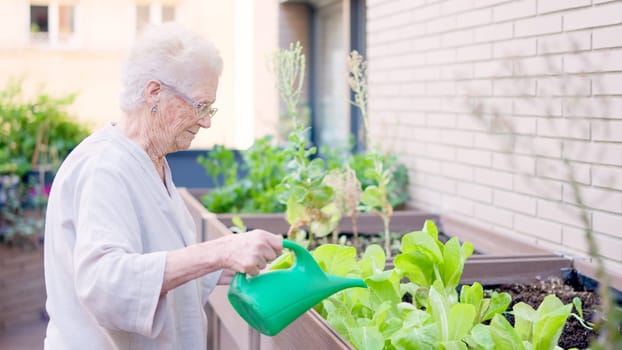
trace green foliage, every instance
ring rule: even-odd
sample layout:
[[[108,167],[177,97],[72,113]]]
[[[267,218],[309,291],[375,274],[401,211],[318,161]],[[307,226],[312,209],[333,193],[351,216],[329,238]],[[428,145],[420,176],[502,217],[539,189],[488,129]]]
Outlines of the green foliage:
[[[280,202],[286,204],[286,217],[290,227],[287,236],[292,237],[303,227],[308,227],[309,239],[326,236],[336,228],[340,218],[340,212],[333,202],[334,190],[324,182],[325,172],[324,161],[320,158],[310,159],[317,151],[315,147],[307,147],[307,143],[304,137],[305,129],[299,127],[290,134],[287,149],[287,153],[294,156],[288,165],[288,173],[278,187],[279,198]]]
[[[275,144],[271,136],[266,136],[256,140],[250,148],[241,152],[242,158],[242,164],[238,165],[236,161],[234,152],[219,145],[215,146],[207,156],[200,156],[196,159],[206,170],[218,187],[211,190],[201,198],[203,204],[210,211],[216,213],[273,213],[285,211],[285,206],[278,201],[276,189],[287,173],[287,166],[291,157],[288,152]]]
[[[527,309],[520,303],[513,307],[517,326],[513,327],[503,316],[511,300],[508,293],[491,293],[491,297],[485,297],[481,284],[475,283],[470,286],[463,286],[459,295],[456,290],[463,271],[465,259],[473,253],[473,247],[467,242],[461,246],[457,240],[451,240],[445,244],[439,241],[437,228],[432,221],[427,221],[422,230],[405,235],[401,241],[402,253],[395,258],[395,269],[385,270],[386,258],[383,248],[370,244],[361,258],[357,260],[355,248],[329,244],[320,246],[311,253],[324,271],[336,275],[363,278],[368,285],[367,289],[358,288],[346,289],[324,300],[316,309],[331,325],[339,333],[358,349],[431,349],[475,349],[482,350],[505,349],[555,349],[562,328],[572,308],[572,304],[564,305],[553,295],[547,296],[537,310]],[[406,292],[412,296],[413,303],[402,302]]]
[[[41,94],[29,101],[22,98],[21,82],[12,80],[0,94],[0,173],[14,173],[22,176],[39,164],[52,165],[53,169],[57,167],[65,156],[88,134],[88,129],[72,120],[65,108],[74,101],[75,95],[58,98],[52,97],[46,94]]]

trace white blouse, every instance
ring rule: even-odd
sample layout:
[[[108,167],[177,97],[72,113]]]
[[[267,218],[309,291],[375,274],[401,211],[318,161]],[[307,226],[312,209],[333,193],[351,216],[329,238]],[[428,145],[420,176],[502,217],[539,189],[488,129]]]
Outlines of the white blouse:
[[[175,288],[160,299],[167,251],[185,247],[196,242],[195,224],[172,182],[169,166],[165,165],[165,187],[145,151],[136,143],[125,137],[114,126],[110,125],[85,139],[65,160],[55,177],[47,207],[44,256],[45,266],[45,279],[48,297],[46,307],[50,317],[44,347],[49,350],[94,349],[205,349],[207,341],[207,319],[203,308],[220,275],[218,271]]]

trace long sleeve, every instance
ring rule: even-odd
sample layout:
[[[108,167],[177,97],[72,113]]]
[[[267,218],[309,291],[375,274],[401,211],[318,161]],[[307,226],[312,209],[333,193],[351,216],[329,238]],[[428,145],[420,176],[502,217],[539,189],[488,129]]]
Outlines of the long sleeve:
[[[157,337],[163,322],[157,322],[157,310],[165,300],[159,297],[163,280],[166,258],[166,252],[156,252],[144,254],[139,220],[148,220],[148,217],[138,217],[130,193],[116,171],[111,171],[112,166],[98,166],[96,170],[87,176],[81,189],[76,193],[78,226],[74,253],[75,287],[79,299],[100,325],[108,329],[139,333],[148,337]]]

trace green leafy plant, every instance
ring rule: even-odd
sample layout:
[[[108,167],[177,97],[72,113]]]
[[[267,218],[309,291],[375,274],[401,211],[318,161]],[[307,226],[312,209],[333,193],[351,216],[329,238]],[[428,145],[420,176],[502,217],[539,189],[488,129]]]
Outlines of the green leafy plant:
[[[386,270],[386,256],[383,248],[377,245],[370,245],[358,260],[355,248],[331,244],[321,245],[311,253],[324,271],[337,275],[363,278],[368,285],[367,289],[354,288],[345,290],[324,300],[316,309],[333,327],[357,349],[486,349],[555,349],[562,328],[572,308],[572,304],[564,305],[554,296],[548,296],[536,310],[526,308],[521,302],[514,307],[514,314],[517,321],[514,327],[502,316],[510,304],[510,296],[506,293],[492,293],[487,298],[480,283],[469,286],[463,286],[458,295],[457,288],[467,258],[474,250],[469,243],[461,244],[453,239],[444,244],[438,240],[438,230],[432,221],[427,221],[422,230],[410,233],[404,236],[401,243],[402,253],[395,258],[395,268]],[[407,295],[411,296],[412,302],[403,301]]]
[[[220,145],[215,146],[206,156],[198,156],[197,161],[205,168],[207,173],[211,176],[216,187],[201,197],[201,201],[208,210],[215,213],[270,213],[283,212],[285,207],[278,199],[276,189],[288,172],[287,165],[291,157],[288,151],[276,145],[270,135],[256,140],[250,148],[241,152],[242,162],[239,166],[236,161],[234,152]]]

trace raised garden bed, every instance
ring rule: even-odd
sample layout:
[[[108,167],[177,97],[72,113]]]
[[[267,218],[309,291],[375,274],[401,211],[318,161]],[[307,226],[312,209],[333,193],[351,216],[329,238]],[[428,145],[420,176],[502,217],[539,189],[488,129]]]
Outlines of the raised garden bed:
[[[447,227],[452,227],[452,236],[456,236],[463,241],[470,241],[482,254],[473,256],[466,262],[462,282],[469,284],[476,280],[487,286],[515,283],[526,283],[559,276],[561,272],[572,268],[572,261],[531,246],[505,240],[501,242],[490,237],[486,233],[474,234],[475,229],[461,225],[449,219]],[[225,349],[222,345],[222,332],[227,332],[227,338],[234,340],[239,349],[310,348],[353,349],[351,345],[333,329],[312,309],[275,337],[261,336],[249,327],[233,310],[226,297],[226,288],[221,287],[210,298],[210,319],[212,331],[210,337],[210,346],[214,349]],[[196,198],[195,196],[185,189],[181,189],[181,194],[189,208],[199,229],[201,240],[212,239],[232,233],[218,216],[208,212]],[[414,221],[404,232],[413,231],[422,225]],[[455,232],[465,232],[465,237],[461,236]],[[264,228],[260,221],[256,228]]]

